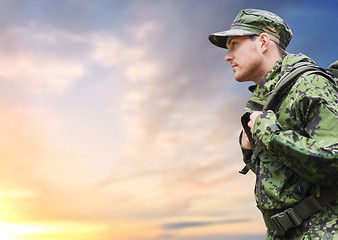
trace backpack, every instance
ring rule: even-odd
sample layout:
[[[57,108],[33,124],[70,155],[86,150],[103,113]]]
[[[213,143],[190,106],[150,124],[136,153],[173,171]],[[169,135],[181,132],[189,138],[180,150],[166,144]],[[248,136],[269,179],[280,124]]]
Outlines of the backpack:
[[[330,81],[334,83],[334,88],[338,93],[338,60],[333,63],[326,69],[320,67],[312,63],[308,62],[301,62],[297,63],[291,67],[287,68],[285,72],[276,85],[274,89],[269,96],[266,101],[261,103],[249,101],[246,106],[248,108],[255,111],[262,111],[272,110],[283,98],[299,77],[306,72],[309,72],[309,74],[317,74],[321,75],[326,78]],[[245,175],[253,166],[257,160],[257,156],[261,150],[259,147],[254,145],[254,142],[250,133],[250,130],[247,124],[249,122],[250,114],[251,113],[247,113],[242,116],[241,121],[243,127],[246,132],[252,147],[253,147],[253,154],[249,162],[247,162],[244,168],[239,172]]]

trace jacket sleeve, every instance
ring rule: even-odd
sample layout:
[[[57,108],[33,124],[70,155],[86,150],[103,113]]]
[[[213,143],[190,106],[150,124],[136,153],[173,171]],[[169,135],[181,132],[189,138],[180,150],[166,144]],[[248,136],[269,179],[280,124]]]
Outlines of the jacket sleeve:
[[[297,120],[302,122],[303,129],[283,129],[277,121],[277,116],[272,112],[264,112],[258,116],[254,124],[253,135],[256,143],[269,154],[272,154],[276,159],[292,169],[302,178],[312,183],[336,188],[338,185],[338,133],[337,94],[331,92],[331,96],[328,92],[325,97],[321,94],[311,89],[305,92],[295,102],[294,107],[297,108]]]

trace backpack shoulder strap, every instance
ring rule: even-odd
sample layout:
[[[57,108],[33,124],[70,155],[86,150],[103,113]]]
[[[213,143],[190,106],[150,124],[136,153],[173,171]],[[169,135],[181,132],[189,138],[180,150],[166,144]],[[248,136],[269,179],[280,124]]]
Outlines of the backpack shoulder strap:
[[[336,61],[329,66],[326,70],[332,77],[336,84],[337,86],[338,84],[338,60]]]
[[[273,110],[273,108],[281,99],[285,94],[292,86],[298,78],[298,77],[306,72],[317,73],[332,81],[332,76],[328,74],[325,70],[319,67],[314,64],[307,62],[301,62],[297,63],[293,66],[286,69],[286,71],[277,83],[273,91],[271,92],[264,105],[263,110]],[[338,60],[337,62],[337,68],[338,66]],[[338,69],[334,70],[338,72]]]

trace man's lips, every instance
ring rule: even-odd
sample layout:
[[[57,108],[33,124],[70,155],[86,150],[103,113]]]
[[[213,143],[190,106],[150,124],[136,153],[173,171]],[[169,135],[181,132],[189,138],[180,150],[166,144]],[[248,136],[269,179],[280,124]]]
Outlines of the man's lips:
[[[237,67],[237,65],[232,65],[232,68],[234,72],[235,72],[235,71]]]

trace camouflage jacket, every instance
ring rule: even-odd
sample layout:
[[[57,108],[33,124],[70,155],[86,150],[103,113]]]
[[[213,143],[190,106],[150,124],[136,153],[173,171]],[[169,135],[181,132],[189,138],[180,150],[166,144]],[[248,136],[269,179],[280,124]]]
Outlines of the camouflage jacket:
[[[255,145],[260,147],[259,160],[252,169],[256,174],[255,196],[258,208],[265,214],[275,214],[288,208],[312,194],[318,194],[321,186],[337,189],[338,178],[338,94],[332,83],[321,75],[305,73],[299,77],[281,102],[270,112],[264,112],[257,117],[253,130],[253,137]],[[288,54],[275,63],[271,69],[257,86],[250,98],[252,101],[264,103],[287,67],[301,61],[313,61],[301,53],[297,55]],[[242,148],[244,161],[246,164],[250,159],[253,151]],[[338,212],[338,207],[336,203],[334,212]]]

